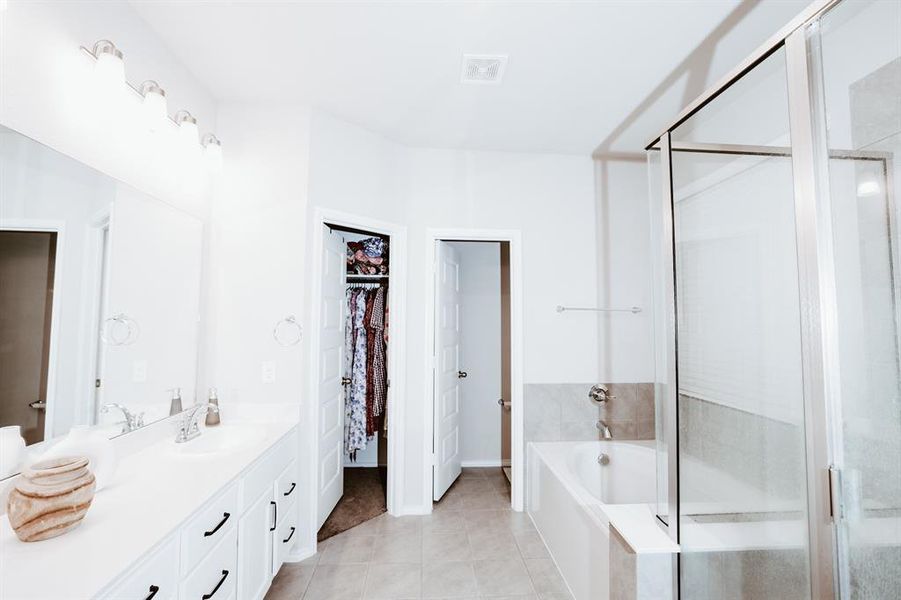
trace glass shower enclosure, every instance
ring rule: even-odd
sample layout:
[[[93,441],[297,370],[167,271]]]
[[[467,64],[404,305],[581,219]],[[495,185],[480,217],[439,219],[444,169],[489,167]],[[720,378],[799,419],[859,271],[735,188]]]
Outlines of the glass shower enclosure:
[[[815,3],[734,71],[723,83],[690,106],[647,148],[652,211],[657,379],[658,518],[681,549],[676,582],[682,599],[898,598],[901,593],[901,298],[898,196],[901,184],[901,1],[823,1]]]

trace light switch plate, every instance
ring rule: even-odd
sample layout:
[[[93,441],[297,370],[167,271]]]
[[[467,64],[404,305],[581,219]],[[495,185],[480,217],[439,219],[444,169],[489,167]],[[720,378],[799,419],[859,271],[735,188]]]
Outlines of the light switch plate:
[[[276,379],[276,367],[274,361],[264,361],[262,364],[261,373],[262,383],[267,384],[274,383]]]
[[[147,360],[133,360],[133,366],[132,381],[135,383],[145,383],[147,380]]]

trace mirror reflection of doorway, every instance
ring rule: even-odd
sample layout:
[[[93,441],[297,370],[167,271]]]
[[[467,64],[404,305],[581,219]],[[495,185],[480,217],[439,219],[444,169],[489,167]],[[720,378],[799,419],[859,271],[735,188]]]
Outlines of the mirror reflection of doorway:
[[[0,234],[0,426],[19,425],[27,444],[44,441],[53,296],[57,236],[57,232],[2,230]]]

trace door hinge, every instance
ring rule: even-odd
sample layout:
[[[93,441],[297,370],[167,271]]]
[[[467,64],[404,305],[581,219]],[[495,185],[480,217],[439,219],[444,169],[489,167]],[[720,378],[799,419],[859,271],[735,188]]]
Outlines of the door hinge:
[[[830,517],[835,521],[839,521],[842,517],[841,478],[841,470],[834,465],[828,466],[828,481],[829,507]]]
[[[391,385],[391,381],[390,379],[386,379],[386,387],[390,387]]]
[[[95,381],[95,388],[100,388],[101,386],[101,380],[100,378],[96,378]]]

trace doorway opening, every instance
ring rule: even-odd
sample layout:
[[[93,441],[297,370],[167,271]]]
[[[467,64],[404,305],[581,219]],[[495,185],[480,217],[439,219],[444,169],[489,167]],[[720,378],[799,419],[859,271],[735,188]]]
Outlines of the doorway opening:
[[[432,501],[456,505],[464,496],[469,498],[470,507],[495,508],[510,507],[514,500],[512,483],[513,441],[513,415],[511,245],[510,240],[454,239],[436,239],[435,245],[433,377]]]
[[[386,512],[388,508],[389,439],[388,416],[390,401],[389,367],[394,359],[389,342],[390,283],[392,271],[391,234],[325,222],[322,226],[322,255],[319,292],[320,316],[318,342],[318,404],[320,429],[318,433],[318,541],[324,540]]]
[[[0,342],[0,426],[19,426],[27,444],[43,442],[49,425],[47,417],[52,331],[54,287],[56,273],[57,231],[1,230],[0,235]]]

